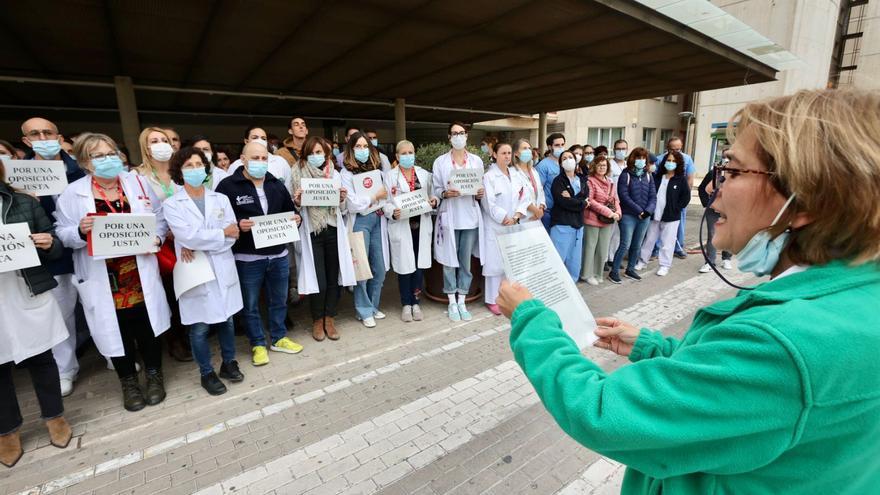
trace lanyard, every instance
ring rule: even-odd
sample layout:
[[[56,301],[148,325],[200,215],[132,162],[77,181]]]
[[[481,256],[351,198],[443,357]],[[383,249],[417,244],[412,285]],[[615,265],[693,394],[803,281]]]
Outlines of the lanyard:
[[[330,177],[332,168],[333,168],[331,164],[327,163],[325,163],[324,170],[324,175],[325,179],[329,179]]]
[[[152,175],[163,191],[166,197],[169,198],[174,195],[174,191],[173,186],[169,185],[167,186],[163,184],[154,170],[153,169]]]
[[[103,188],[98,184],[94,177],[92,179],[92,183],[95,188],[99,193],[103,200],[110,210],[114,213],[119,213],[110,201],[104,192]],[[120,207],[123,207],[125,197],[119,180],[117,177],[116,181],[116,185],[119,198]]]
[[[530,181],[533,189],[536,196],[537,201],[537,197],[538,191],[536,182],[534,178],[534,174],[533,170],[530,168],[528,169],[529,179]]]
[[[407,177],[406,178],[406,173],[400,172],[404,177],[409,187],[410,192],[415,192],[416,172],[414,168],[412,168],[412,177],[411,179]]]
[[[468,155],[466,151],[465,157],[465,161],[464,165],[460,167],[456,164],[454,156],[450,150],[450,156],[453,168],[453,169],[458,168],[459,168],[463,169],[468,167]]]

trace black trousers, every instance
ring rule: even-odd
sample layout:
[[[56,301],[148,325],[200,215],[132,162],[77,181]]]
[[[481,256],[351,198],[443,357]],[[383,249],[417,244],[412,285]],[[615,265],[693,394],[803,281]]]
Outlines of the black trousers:
[[[338,247],[337,248],[338,235],[336,227],[328,226],[318,234],[310,233],[316,275],[319,289],[318,293],[309,295],[310,312],[313,320],[317,320],[326,317],[336,317],[340,291],[338,282],[339,270]]]
[[[25,367],[29,371],[41,411],[41,417],[47,420],[61,416],[64,412],[60,386],[60,380],[56,364],[51,349],[31,357],[19,363],[19,367]],[[14,363],[9,362],[0,364],[0,435],[15,432],[22,424],[23,420],[17,399],[13,378]]]
[[[118,376],[122,378],[137,375],[135,364],[138,350],[144,362],[146,369],[160,370],[162,363],[162,354],[161,341],[154,334],[145,304],[141,304],[132,308],[117,310],[117,318],[125,355],[121,357],[111,357],[112,361]]]

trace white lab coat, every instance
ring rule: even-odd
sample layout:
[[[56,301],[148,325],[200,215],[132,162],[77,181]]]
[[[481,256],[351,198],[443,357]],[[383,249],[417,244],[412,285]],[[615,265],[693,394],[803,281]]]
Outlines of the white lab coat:
[[[449,200],[442,200],[439,208],[434,233],[434,258],[445,267],[459,268],[457,249],[454,233],[455,217],[454,211]],[[445,190],[453,167],[451,152],[438,157],[433,164],[433,185],[434,195],[440,198]],[[481,253],[486,253],[484,226],[482,216],[477,205],[478,235],[478,243],[472,255],[482,260]],[[467,152],[467,167],[483,169],[483,161],[477,156]]]
[[[224,322],[244,307],[235,261],[231,249],[236,240],[225,236],[223,229],[237,221],[227,197],[206,188],[204,193],[205,209],[204,217],[183,187],[174,196],[163,203],[165,218],[174,235],[178,263],[182,263],[180,252],[182,247],[205,253],[214,273],[216,279],[184,292],[179,299],[179,304],[182,324],[206,323],[210,324]]]
[[[430,268],[432,261],[431,257],[433,222],[431,213],[421,214],[419,220],[419,253],[418,260],[415,259],[410,226],[410,219],[394,220],[393,213],[396,207],[393,201],[388,201],[384,207],[385,215],[388,220],[388,234],[392,267],[396,273],[403,275],[413,273],[417,268],[422,269]],[[399,166],[385,173],[385,182],[390,197],[411,192],[407,181]],[[432,175],[421,167],[414,167],[421,188],[426,191],[429,199],[434,197],[432,183]]]
[[[270,153],[268,156],[268,172],[270,173],[284,184],[286,188],[290,189],[290,186],[292,174],[289,162],[284,158]],[[225,176],[229,176],[233,175],[237,168],[241,167],[242,163],[241,159],[238,159],[231,164],[225,172]],[[214,186],[216,189],[216,182]]]
[[[527,172],[515,167],[511,167],[511,170],[515,170],[516,178],[522,183],[525,188],[526,198],[528,202],[526,206],[537,205],[542,205],[546,206],[545,192],[540,178],[540,174],[534,169],[531,170],[531,175],[534,180],[535,188],[534,188]],[[527,221],[535,219],[535,215],[526,209],[523,221]]]
[[[107,357],[120,357],[125,355],[105,261],[95,259],[88,255],[87,242],[80,237],[79,222],[89,213],[95,213],[95,201],[91,185],[92,176],[87,175],[68,186],[58,199],[56,214],[56,233],[65,246],[73,249],[74,272],[74,283],[77,288],[91,334],[100,353]],[[162,283],[157,260],[155,254],[136,255],[138,269],[150,322],[155,336],[159,335],[169,328],[171,314]],[[152,188],[138,174],[122,174],[120,178],[124,193],[130,204],[132,213],[152,213],[156,215],[157,235],[160,239],[165,239],[168,228],[164,217],[162,205]]]
[[[340,173],[342,186],[347,189],[346,204],[348,212],[348,231],[352,231],[356,216],[370,208],[372,202],[371,198],[356,194],[353,183],[354,179],[354,173],[344,168]],[[380,222],[381,226],[382,248],[386,273],[390,268],[390,260],[388,236],[387,216],[382,216]],[[385,200],[381,200],[380,203],[384,209]],[[376,214],[375,211],[369,214]]]
[[[493,164],[483,177],[483,182],[485,193],[481,201],[483,221],[485,227],[485,236],[486,256],[484,256],[482,273],[486,276],[499,276],[504,274],[500,251],[497,244],[496,229],[501,229],[503,220],[507,218],[513,218],[516,213],[524,214],[530,203],[525,190],[525,185],[518,179],[515,171],[509,169],[510,179],[499,169],[497,164]]]
[[[299,248],[294,250],[296,257],[296,265],[298,272],[298,293],[303,295],[319,293],[319,288],[314,260],[313,250],[310,237],[310,230],[309,207],[303,206],[299,213],[302,219],[299,229],[300,239]],[[337,251],[339,262],[339,271],[338,284],[344,286],[353,286],[357,283],[355,275],[345,220],[343,213],[345,201],[342,206],[336,209]],[[331,178],[341,180],[339,172],[334,170]]]
[[[215,190],[221,182],[232,174],[218,167],[211,166],[211,175],[213,176],[211,182],[211,189]]]

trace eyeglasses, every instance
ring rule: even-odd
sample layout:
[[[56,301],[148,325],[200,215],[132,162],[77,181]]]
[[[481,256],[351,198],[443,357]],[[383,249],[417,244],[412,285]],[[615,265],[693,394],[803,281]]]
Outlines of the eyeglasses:
[[[36,139],[42,136],[50,139],[54,138],[58,135],[57,131],[47,129],[45,130],[32,130],[26,133],[25,136],[31,139]]]
[[[458,132],[453,132],[452,131],[451,136],[455,137],[456,136],[467,136],[467,132],[465,131],[456,131]]]
[[[745,169],[732,167],[725,165],[715,165],[714,170],[715,178],[720,182],[724,182],[728,173],[730,177],[735,177],[740,174],[750,174],[765,175],[773,178],[776,174],[772,172],[760,170]]]
[[[112,151],[114,152],[104,153],[90,154],[89,157],[92,160],[102,160],[108,157],[115,157],[120,156],[118,152]]]

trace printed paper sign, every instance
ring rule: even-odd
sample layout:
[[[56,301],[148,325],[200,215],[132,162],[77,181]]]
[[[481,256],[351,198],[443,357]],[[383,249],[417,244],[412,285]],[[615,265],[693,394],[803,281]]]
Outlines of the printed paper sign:
[[[536,299],[540,300],[550,309],[557,313],[565,331],[581,349],[598,339],[594,333],[597,325],[594,318],[564,265],[550,238],[540,222],[531,222],[527,224],[498,229],[497,241],[501,252],[506,278],[519,283],[527,288]]]
[[[302,178],[300,186],[302,190],[301,203],[302,206],[321,206],[338,207],[340,202],[340,191],[341,185],[339,179],[311,178]]]
[[[155,243],[157,236],[156,219],[154,214],[112,214],[94,216],[94,225],[88,237],[89,256],[111,258],[124,256],[137,255],[157,252],[159,248]]]
[[[483,187],[482,181],[483,173],[482,169],[472,168],[466,168],[462,169],[454,169],[450,175],[449,184],[450,189],[458,190],[463,195],[476,195],[479,189]]]
[[[385,187],[382,178],[382,172],[379,170],[372,171],[359,174],[353,176],[353,184],[356,194],[360,196],[373,197]],[[370,213],[379,209],[385,201],[381,201],[369,208],[365,213]]]
[[[207,256],[203,251],[193,251],[193,261],[186,262],[179,258],[175,264],[173,271],[173,283],[176,299],[179,300],[182,294],[189,290],[206,283],[215,280],[215,275]]]
[[[428,198],[427,193],[425,189],[419,189],[415,191],[398,195],[393,198],[395,206],[401,210],[400,219],[405,219],[421,215],[432,211]]]
[[[5,160],[4,164],[6,168],[7,180],[12,187],[41,196],[60,195],[68,185],[65,164],[60,160]]]
[[[254,244],[257,249],[300,241],[297,225],[294,216],[295,212],[284,212],[282,213],[253,217],[249,219],[255,222],[251,230],[254,240]]]
[[[16,223],[12,224],[0,224],[0,273],[7,272],[40,265],[40,261],[34,244],[30,237],[31,232],[27,223]]]

